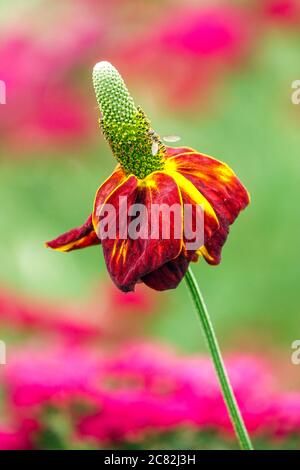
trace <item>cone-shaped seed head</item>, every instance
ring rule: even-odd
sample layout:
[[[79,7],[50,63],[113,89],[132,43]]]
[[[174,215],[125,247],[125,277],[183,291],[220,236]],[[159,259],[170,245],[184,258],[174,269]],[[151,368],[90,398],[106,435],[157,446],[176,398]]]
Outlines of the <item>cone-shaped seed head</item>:
[[[123,80],[118,71],[108,62],[104,61],[96,64],[93,70],[93,82],[97,100],[102,114],[100,124],[103,132],[115,156],[122,166],[127,174],[133,174],[139,178],[143,178],[152,172],[163,168],[163,164],[162,159],[165,149],[159,138],[151,129],[150,123],[141,109],[136,107],[132,98],[129,93]]]

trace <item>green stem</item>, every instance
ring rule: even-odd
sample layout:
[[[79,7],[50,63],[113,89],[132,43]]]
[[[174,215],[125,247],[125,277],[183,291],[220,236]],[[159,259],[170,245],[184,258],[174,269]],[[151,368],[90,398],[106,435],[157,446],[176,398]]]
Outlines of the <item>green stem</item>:
[[[246,428],[236,400],[229,379],[218,343],[209,315],[197,282],[190,267],[186,274],[185,279],[201,322],[208,345],[222,390],[223,397],[226,404],[231,421],[240,444],[241,449],[246,450],[253,450],[252,444]]]

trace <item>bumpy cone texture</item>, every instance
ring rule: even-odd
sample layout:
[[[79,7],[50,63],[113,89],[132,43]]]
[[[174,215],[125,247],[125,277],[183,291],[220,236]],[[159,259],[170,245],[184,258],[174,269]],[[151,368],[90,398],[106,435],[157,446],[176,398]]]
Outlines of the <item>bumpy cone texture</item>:
[[[100,121],[100,125],[105,136],[116,158],[120,163],[127,174],[133,174],[141,180],[154,171],[162,170],[163,166],[162,156],[166,150],[159,137],[152,129],[149,121],[141,109],[136,107],[133,100],[128,91],[122,78],[116,69],[108,62],[103,61],[95,65],[93,72],[93,82],[97,100],[102,114]]]

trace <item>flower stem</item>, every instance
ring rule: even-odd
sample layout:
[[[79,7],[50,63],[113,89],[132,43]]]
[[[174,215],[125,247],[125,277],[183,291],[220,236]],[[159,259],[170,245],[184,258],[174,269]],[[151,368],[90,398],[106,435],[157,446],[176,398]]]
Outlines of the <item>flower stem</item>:
[[[219,346],[208,312],[201,293],[197,282],[190,267],[186,274],[185,279],[203,328],[204,332],[221,387],[224,400],[226,404],[230,418],[242,450],[253,450],[252,444],[246,428],[233,391],[225,366]]]

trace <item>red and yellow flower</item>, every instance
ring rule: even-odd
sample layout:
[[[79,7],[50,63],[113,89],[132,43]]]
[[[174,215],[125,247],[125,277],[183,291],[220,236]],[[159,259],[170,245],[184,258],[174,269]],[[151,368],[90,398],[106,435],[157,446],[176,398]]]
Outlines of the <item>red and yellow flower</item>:
[[[96,94],[102,114],[101,127],[119,163],[112,175],[97,190],[92,213],[83,225],[67,232],[45,245],[59,251],[66,252],[101,243],[107,268],[114,283],[123,291],[133,291],[136,283],[141,282],[156,290],[163,290],[175,288],[183,278],[190,262],[202,257],[210,264],[218,264],[221,260],[221,252],[229,231],[229,227],[249,202],[249,194],[234,173],[226,164],[192,149],[183,147],[177,148],[165,147],[151,128],[150,124],[141,109],[135,107],[122,79],[114,67],[106,62],[100,62],[94,69],[94,82]],[[126,196],[128,205],[138,203],[149,207],[154,204],[170,206],[178,203],[182,209],[181,238],[176,238],[170,230],[170,239],[159,238],[135,239],[119,237],[99,239],[98,235],[103,206],[109,204],[118,209],[121,196]],[[204,212],[204,243],[193,250],[187,248],[184,226],[184,204],[191,204],[196,212],[199,206]],[[117,218],[117,226],[121,223]],[[158,224],[162,224],[161,217]],[[160,234],[163,227],[159,227]]]

